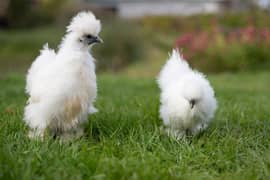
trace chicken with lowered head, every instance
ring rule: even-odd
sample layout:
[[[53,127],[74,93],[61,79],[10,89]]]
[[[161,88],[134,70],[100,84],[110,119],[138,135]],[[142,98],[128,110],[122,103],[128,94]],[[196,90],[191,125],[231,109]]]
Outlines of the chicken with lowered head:
[[[168,134],[178,138],[182,137],[188,133],[194,135],[205,129],[208,125],[213,117],[217,107],[217,105],[213,89],[209,82],[203,74],[194,70],[190,68],[188,64],[183,58],[177,50],[173,50],[172,54],[167,62],[162,69],[158,77],[157,81],[161,91],[160,102],[161,102],[160,109],[160,116],[163,121],[165,127]]]

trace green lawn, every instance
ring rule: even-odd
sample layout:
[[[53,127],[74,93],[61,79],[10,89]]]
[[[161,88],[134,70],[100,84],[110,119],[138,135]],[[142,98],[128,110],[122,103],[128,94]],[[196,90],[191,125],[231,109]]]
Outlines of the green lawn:
[[[219,107],[215,118],[209,129],[199,136],[178,141],[161,134],[159,130],[161,122],[158,116],[159,96],[159,91],[153,79],[129,78],[123,75],[99,75],[99,95],[96,104],[100,112],[90,118],[83,138],[69,143],[63,143],[48,137],[42,142],[28,139],[26,127],[22,121],[23,109],[26,99],[24,92],[24,77],[20,75],[10,75],[0,80],[0,179],[90,179],[140,179],[241,179],[270,179],[270,72],[250,73],[211,75],[210,79],[216,91]]]

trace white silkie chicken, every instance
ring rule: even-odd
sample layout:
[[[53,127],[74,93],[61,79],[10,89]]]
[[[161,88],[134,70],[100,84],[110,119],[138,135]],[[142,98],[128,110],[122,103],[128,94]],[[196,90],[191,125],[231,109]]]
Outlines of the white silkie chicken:
[[[213,90],[211,86],[205,76],[199,72],[195,71],[190,68],[188,64],[181,56],[177,50],[173,50],[172,54],[160,73],[157,81],[161,91],[160,103],[161,101],[160,110],[160,115],[166,128],[166,131],[168,134],[177,138],[181,138],[188,133],[194,135],[205,129],[214,115],[217,105]]]
[[[43,137],[46,128],[54,135],[60,135],[61,138],[68,138],[82,135],[83,131],[81,124],[87,120],[88,113],[93,113],[97,111],[94,107],[93,104],[97,95],[97,89],[94,59],[89,51],[93,44],[102,42],[98,35],[101,29],[100,21],[96,18],[92,12],[79,12],[72,20],[70,24],[67,28],[67,32],[60,45],[57,53],[46,45],[44,47],[29,69],[27,76],[26,91],[29,96],[28,103],[25,108],[24,120],[30,128],[29,137]]]

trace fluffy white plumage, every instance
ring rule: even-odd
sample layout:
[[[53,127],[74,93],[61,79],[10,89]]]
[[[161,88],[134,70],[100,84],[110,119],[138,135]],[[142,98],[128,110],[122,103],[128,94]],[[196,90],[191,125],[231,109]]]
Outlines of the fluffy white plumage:
[[[30,128],[30,137],[42,137],[46,128],[55,135],[60,135],[64,137],[72,137],[74,134],[80,136],[82,133],[81,124],[87,120],[88,113],[93,113],[97,112],[93,105],[97,94],[97,90],[95,68],[94,59],[89,52],[89,49],[94,43],[101,42],[98,35],[101,29],[100,21],[96,19],[92,12],[79,12],[72,20],[70,24],[67,28],[67,32],[60,45],[57,53],[53,50],[49,48],[47,44],[44,46],[39,55],[32,64],[27,74],[26,91],[29,96],[28,103],[25,108],[24,120]]]
[[[198,72],[191,69],[188,64],[181,56],[177,50],[173,50],[172,54],[160,73],[157,81],[159,86],[161,90],[160,104],[160,115],[166,128],[167,133],[173,136],[177,137],[181,137],[188,132],[192,134],[196,134],[206,128],[213,117],[216,109],[217,105],[213,90],[210,84],[204,75]]]

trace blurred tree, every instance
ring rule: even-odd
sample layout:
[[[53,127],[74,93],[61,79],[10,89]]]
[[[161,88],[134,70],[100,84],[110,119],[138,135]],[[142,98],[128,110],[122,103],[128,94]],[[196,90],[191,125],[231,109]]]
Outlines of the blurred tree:
[[[68,3],[68,1],[66,0],[40,0],[39,3],[39,8],[40,12],[47,16],[48,17],[53,20],[53,19],[57,18],[58,15],[63,11],[64,7],[64,5]]]
[[[28,18],[27,17],[31,8],[31,0],[10,0],[8,6],[7,10],[7,14],[6,19],[7,17],[8,25],[11,26],[18,27],[23,25],[27,22],[23,21]]]
[[[7,25],[7,21],[6,17],[9,1],[10,0],[0,0],[0,5],[1,3],[0,8],[0,27],[6,27]]]
[[[0,2],[2,7],[2,3],[1,1],[5,1],[7,5],[7,7],[4,13],[0,17],[1,22],[6,22],[6,25],[11,28],[31,27],[35,26],[54,22],[62,18],[63,15],[66,7],[71,5],[70,4],[71,0],[0,0]]]

